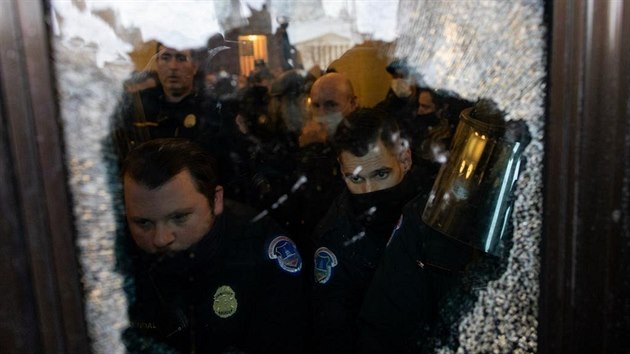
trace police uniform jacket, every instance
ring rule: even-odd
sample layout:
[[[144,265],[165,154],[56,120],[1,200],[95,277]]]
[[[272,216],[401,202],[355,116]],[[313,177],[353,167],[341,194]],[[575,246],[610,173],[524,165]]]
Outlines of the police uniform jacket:
[[[221,353],[225,352],[254,353],[297,353],[302,352],[304,315],[303,283],[300,274],[302,264],[300,256],[294,244],[267,219],[251,222],[255,215],[227,206],[223,213],[218,216],[210,232],[197,244],[185,251],[171,257],[160,257],[139,252],[134,263],[135,289],[130,308],[131,335],[137,335],[146,340],[131,339],[127,332],[127,343],[135,342],[135,348],[128,348],[130,352],[146,352],[149,343],[165,344],[179,353]]]
[[[315,266],[314,275],[315,279],[313,292],[314,322],[313,333],[320,353],[356,353],[357,319],[360,307],[375,270],[380,262],[388,240],[399,218],[403,206],[419,192],[423,186],[419,186],[416,179],[417,171],[413,169],[393,191],[378,191],[372,193],[393,192],[388,202],[380,205],[383,210],[376,210],[375,220],[369,220],[365,214],[357,214],[351,200],[352,196],[346,188],[335,200],[315,231],[316,249],[314,253]]]
[[[201,90],[195,90],[178,102],[169,102],[165,99],[162,87],[158,86],[137,92],[126,94],[116,112],[114,138],[118,157],[123,159],[128,150],[145,141],[156,138],[178,137],[187,139],[199,144],[211,152],[217,150],[218,142],[213,141],[222,134],[227,132],[228,126],[220,104]]]
[[[159,138],[181,138],[189,140],[197,144],[214,157],[219,172],[220,182],[229,198],[236,198],[239,193],[232,188],[238,179],[238,171],[234,169],[238,162],[233,161],[234,150],[233,139],[235,132],[233,103],[218,100],[202,89],[195,90],[178,102],[170,102],[166,101],[162,87],[158,86],[135,92],[125,94],[114,115],[114,122],[113,131],[110,137],[106,142],[106,149],[109,153],[108,158],[117,160],[108,162],[114,166],[118,166],[124,159],[130,149],[148,140]]]
[[[425,197],[420,196],[411,201],[404,209],[401,221],[388,244],[382,263],[375,273],[374,278],[366,294],[359,316],[360,326],[359,345],[361,353],[381,353],[434,352],[430,346],[430,339],[435,333],[436,326],[439,321],[439,310],[446,297],[458,287],[466,267],[474,260],[476,252],[473,248],[434,230],[422,221],[421,217],[426,201]]]

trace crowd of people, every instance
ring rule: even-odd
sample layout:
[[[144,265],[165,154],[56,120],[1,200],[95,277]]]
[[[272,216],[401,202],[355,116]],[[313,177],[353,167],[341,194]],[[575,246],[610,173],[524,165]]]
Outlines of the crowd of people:
[[[280,72],[273,72],[261,59],[245,80],[224,70],[208,73],[196,52],[157,45],[156,73],[139,75],[126,86],[126,92],[114,116],[111,144],[123,187],[126,224],[120,243],[130,281],[128,288],[130,325],[124,338],[130,352],[233,353],[355,353],[412,352],[425,347],[439,319],[440,306],[449,292],[458,286],[464,270],[476,257],[477,250],[443,236],[425,224],[419,216],[441,166],[445,162],[460,111],[471,104],[446,93],[417,85],[403,61],[395,60],[387,69],[392,77],[390,92],[375,107],[362,107],[349,78],[335,71],[304,74],[285,64]]]

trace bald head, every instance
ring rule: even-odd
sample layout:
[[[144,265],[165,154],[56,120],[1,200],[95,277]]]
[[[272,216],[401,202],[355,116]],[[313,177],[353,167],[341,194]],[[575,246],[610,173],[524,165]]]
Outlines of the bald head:
[[[332,113],[340,112],[344,117],[348,115],[357,108],[357,102],[352,85],[349,79],[343,75],[338,73],[329,73],[316,80],[311,89],[311,105],[314,116],[321,116]]]

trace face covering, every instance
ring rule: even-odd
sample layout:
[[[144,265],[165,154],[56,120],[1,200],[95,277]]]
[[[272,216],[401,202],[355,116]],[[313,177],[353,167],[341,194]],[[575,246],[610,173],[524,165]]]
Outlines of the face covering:
[[[343,115],[339,112],[334,112],[325,115],[319,116],[314,117],[315,121],[323,124],[326,128],[329,139],[333,136],[339,124],[343,119]]]
[[[389,237],[392,229],[399,218],[403,207],[409,200],[415,196],[413,191],[412,184],[407,174],[400,183],[393,187],[374,192],[359,194],[350,194],[350,202],[353,213],[365,228],[367,232],[376,232],[383,235],[383,237]]]
[[[393,79],[391,82],[391,88],[395,95],[400,98],[405,98],[409,97],[412,93],[411,90],[411,86],[406,80],[401,78],[396,78],[398,79]]]
[[[439,123],[439,119],[435,111],[431,113],[423,114],[418,114],[417,117],[419,121],[428,126],[433,126],[438,124]]]

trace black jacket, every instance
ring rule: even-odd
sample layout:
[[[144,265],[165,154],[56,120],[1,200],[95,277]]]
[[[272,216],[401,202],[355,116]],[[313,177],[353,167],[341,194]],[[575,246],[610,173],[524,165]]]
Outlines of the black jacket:
[[[163,343],[181,353],[221,353],[228,351],[250,353],[298,353],[302,351],[304,325],[306,321],[301,273],[301,259],[294,245],[272,223],[265,219],[252,223],[253,213],[234,212],[232,208],[227,208],[217,219],[212,229],[199,243],[187,250],[167,259],[138,252],[134,260],[135,290],[129,311],[131,327],[125,335],[129,352],[146,352],[147,343]]]
[[[351,195],[346,189],[337,197],[315,231],[316,247],[314,257],[315,261],[313,298],[314,314],[314,324],[313,333],[320,353],[356,353],[357,317],[365,294],[385,250],[386,244],[400,216],[403,206],[425,187],[417,184],[418,170],[412,169],[402,182],[393,189],[374,192],[369,194],[390,193],[387,200],[378,204],[382,210],[377,209],[374,214],[364,213],[370,208],[368,204],[356,202],[356,196]]]
[[[225,119],[221,116],[221,111],[214,100],[202,91],[195,91],[176,103],[166,102],[161,85],[137,92],[125,94],[115,113],[114,120],[115,137],[119,157],[124,158],[128,149],[149,139],[169,137],[179,137],[188,139],[201,144],[206,144],[208,139],[215,135],[221,130],[227,129]]]
[[[478,252],[469,246],[443,235],[432,229],[422,221],[421,214],[426,203],[426,198],[418,197],[405,206],[400,226],[394,232],[385,252],[382,263],[376,272],[359,314],[360,328],[359,348],[361,353],[381,353],[434,352],[430,338],[436,335],[436,329],[439,322],[440,308],[449,294],[460,285],[465,268],[477,258]]]
[[[233,144],[233,138],[236,134],[234,102],[220,101],[210,95],[203,89],[196,89],[177,103],[167,102],[161,85],[136,92],[125,94],[113,115],[112,131],[106,151],[114,153],[108,158],[116,158],[114,166],[119,166],[131,148],[149,140],[159,138],[181,138],[189,140],[197,144],[214,157],[219,172],[220,182],[229,198],[236,199],[240,196],[234,185],[239,181],[238,160],[234,161],[235,146]]]

